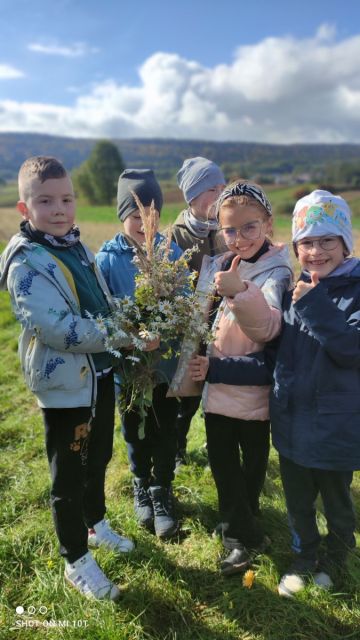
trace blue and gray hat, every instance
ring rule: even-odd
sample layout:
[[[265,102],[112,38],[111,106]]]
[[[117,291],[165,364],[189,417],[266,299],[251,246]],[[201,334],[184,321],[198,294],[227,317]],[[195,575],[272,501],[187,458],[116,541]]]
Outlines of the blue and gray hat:
[[[292,229],[292,239],[294,243],[306,237],[315,237],[329,235],[341,236],[349,253],[353,251],[353,241],[351,219],[351,211],[347,203],[341,196],[337,196],[328,191],[322,190],[316,190],[297,201],[293,214]]]

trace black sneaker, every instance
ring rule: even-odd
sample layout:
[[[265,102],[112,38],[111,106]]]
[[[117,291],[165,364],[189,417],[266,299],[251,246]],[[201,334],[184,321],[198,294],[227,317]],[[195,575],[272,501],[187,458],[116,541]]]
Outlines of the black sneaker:
[[[238,573],[242,573],[246,571],[249,567],[251,563],[251,558],[249,553],[246,548],[243,546],[238,548],[233,549],[229,555],[221,562],[220,567],[220,571],[222,575],[227,576],[232,575]]]
[[[136,517],[140,525],[153,530],[154,522],[154,515],[152,501],[148,492],[149,482],[147,479],[139,478],[134,478],[133,484],[134,498],[134,508]]]
[[[177,532],[178,528],[178,522],[175,517],[173,504],[171,487],[161,486],[149,486],[149,495],[151,499],[153,508],[155,533],[159,538],[169,538]]]

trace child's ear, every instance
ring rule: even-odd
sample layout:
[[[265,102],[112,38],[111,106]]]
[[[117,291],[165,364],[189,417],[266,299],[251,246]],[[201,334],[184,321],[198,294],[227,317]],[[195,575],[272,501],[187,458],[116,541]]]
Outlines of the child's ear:
[[[273,235],[273,220],[272,216],[268,216],[266,220],[266,235],[270,237],[270,239]]]
[[[18,201],[16,207],[17,209],[25,220],[28,220],[29,218],[29,212],[26,203],[23,201]]]

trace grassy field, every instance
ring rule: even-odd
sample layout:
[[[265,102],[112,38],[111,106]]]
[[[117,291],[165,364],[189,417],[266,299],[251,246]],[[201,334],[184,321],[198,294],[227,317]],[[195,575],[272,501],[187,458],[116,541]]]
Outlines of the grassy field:
[[[215,487],[207,463],[203,420],[198,412],[190,432],[189,463],[176,477],[174,487],[181,527],[179,538],[165,544],[138,527],[133,515],[131,478],[118,418],[113,457],[107,475],[108,517],[114,527],[135,540],[137,549],[129,556],[124,557],[98,550],[95,555],[106,572],[124,590],[119,604],[87,602],[63,583],[63,564],[59,556],[49,508],[49,477],[44,451],[42,421],[34,399],[24,385],[16,353],[19,328],[12,317],[7,294],[0,293],[0,323],[2,355],[0,362],[0,489],[0,639],[9,640],[20,638],[123,640],[355,640],[360,639],[360,555],[358,551],[351,553],[348,577],[330,593],[322,593],[311,584],[293,601],[282,600],[277,594],[276,588],[279,578],[290,562],[290,541],[276,455],[272,450],[262,502],[264,528],[273,541],[269,553],[258,558],[254,566],[255,582],[251,589],[243,588],[241,576],[224,579],[218,574],[218,563],[223,552],[220,542],[210,535],[218,521]],[[120,227],[110,219],[111,209],[102,208],[95,212],[88,209],[78,212],[83,236],[95,250]],[[17,230],[19,219],[13,208],[0,209],[0,242],[4,243]],[[275,237],[289,242],[290,218],[284,214],[277,216]],[[360,512],[360,473],[356,473],[354,483],[355,508]],[[163,218],[173,219],[181,207],[171,210],[165,209]],[[324,519],[320,512],[318,524],[325,533]],[[356,230],[358,256],[360,247],[359,234]],[[24,614],[16,613],[16,607],[24,607]],[[289,194],[281,193],[285,201]]]
[[[18,327],[13,320],[6,293],[0,295],[0,324],[2,340],[2,356],[0,364],[1,449],[0,480],[2,495],[0,506],[0,638],[8,639],[36,637],[112,640],[332,640],[359,638],[360,612],[359,592],[360,576],[360,559],[356,552],[351,554],[348,579],[331,593],[321,593],[311,584],[294,602],[280,599],[275,591],[278,579],[290,562],[289,536],[276,456],[272,454],[261,504],[265,529],[273,541],[269,553],[258,558],[254,567],[256,574],[252,590],[243,587],[240,575],[225,579],[219,576],[217,567],[222,551],[221,543],[210,535],[217,522],[216,495],[203,444],[205,439],[203,421],[199,413],[191,426],[190,463],[175,478],[175,491],[182,527],[180,537],[173,542],[163,543],[138,527],[133,516],[131,483],[122,436],[117,428],[113,457],[107,478],[108,516],[113,526],[135,540],[137,549],[127,558],[99,550],[95,555],[108,575],[124,589],[119,604],[86,602],[74,591],[64,586],[62,561],[59,557],[49,509],[49,477],[44,452],[42,423],[35,401],[24,385],[16,355]],[[360,507],[360,476],[356,474],[354,492],[358,512]],[[24,607],[24,615],[15,613],[18,606]],[[319,523],[324,532],[324,519],[320,514]]]

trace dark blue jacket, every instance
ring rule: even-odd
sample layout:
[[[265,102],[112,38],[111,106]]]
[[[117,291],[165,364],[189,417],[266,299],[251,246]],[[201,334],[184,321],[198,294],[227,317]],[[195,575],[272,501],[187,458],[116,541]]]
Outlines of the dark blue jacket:
[[[293,292],[287,292],[284,297],[283,308],[284,316],[282,332],[277,347],[273,385],[270,397],[270,414],[273,444],[280,454],[305,467],[333,470],[360,470],[360,262],[349,275],[327,277],[293,305],[291,300]],[[228,371],[227,379],[223,376],[218,382],[248,384],[251,375],[251,384],[263,384],[271,372],[274,358],[266,355],[273,345],[265,345],[265,357],[260,354],[238,360],[238,373]],[[220,367],[215,375],[216,365],[211,375],[221,376]],[[301,279],[309,282],[309,276],[302,274]]]

